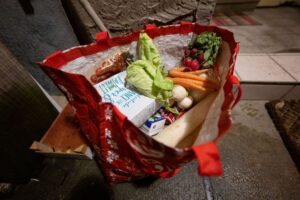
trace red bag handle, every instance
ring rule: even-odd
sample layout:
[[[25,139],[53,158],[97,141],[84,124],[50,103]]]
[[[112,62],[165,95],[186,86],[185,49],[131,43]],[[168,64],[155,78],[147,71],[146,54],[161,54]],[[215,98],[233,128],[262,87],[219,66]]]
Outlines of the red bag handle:
[[[212,142],[208,143],[195,146],[192,147],[192,149],[198,162],[198,174],[201,176],[218,176],[222,175],[223,171],[221,163],[218,149],[216,144]],[[178,168],[173,171],[169,172],[164,172],[158,175],[162,178],[168,178],[173,176],[178,173],[179,173],[180,169],[181,168]]]
[[[169,178],[175,175],[180,172],[180,168],[178,168],[172,171],[163,172],[159,174],[159,177],[164,178]]]
[[[97,43],[102,43],[107,42],[110,37],[108,33],[109,32],[97,32],[96,35],[95,39]]]
[[[238,90],[237,94],[235,98],[234,102],[231,107],[232,108],[240,101],[242,94],[242,90],[240,81],[238,77],[234,75],[232,75],[229,77],[229,81],[231,85],[236,85]]]
[[[223,172],[218,149],[216,144],[212,142],[204,144],[192,147],[193,150],[195,154],[196,158],[198,162],[198,171],[199,175],[204,176],[218,176],[222,174]]]

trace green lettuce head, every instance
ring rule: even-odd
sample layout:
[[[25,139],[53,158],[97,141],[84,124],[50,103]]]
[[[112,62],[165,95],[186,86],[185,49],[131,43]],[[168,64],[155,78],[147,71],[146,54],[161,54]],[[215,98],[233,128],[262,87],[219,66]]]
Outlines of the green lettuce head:
[[[138,45],[139,45],[138,51],[139,59],[144,60],[146,60],[152,63],[153,66],[160,69],[162,68],[162,61],[158,51],[154,45],[152,39],[145,33],[141,33],[139,37]]]
[[[150,61],[146,60],[137,60],[129,65],[127,68],[127,74],[126,81],[135,88],[138,92],[148,97],[165,101],[169,98],[171,94],[171,90],[173,89],[173,83],[171,80],[167,79],[164,78],[161,71],[153,65]]]

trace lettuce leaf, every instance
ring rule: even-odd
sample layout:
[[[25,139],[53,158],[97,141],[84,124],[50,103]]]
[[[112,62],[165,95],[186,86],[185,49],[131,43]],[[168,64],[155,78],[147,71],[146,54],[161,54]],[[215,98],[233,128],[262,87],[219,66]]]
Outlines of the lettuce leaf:
[[[158,51],[153,43],[152,39],[145,33],[141,33],[139,37],[138,46],[139,44],[139,52],[138,50],[139,59],[144,60],[146,60],[152,63],[154,67],[161,69],[162,67],[162,61]]]
[[[140,93],[148,97],[165,101],[170,97],[173,86],[173,82],[170,80],[165,78],[166,74],[162,70],[162,61],[158,51],[154,45],[150,37],[145,33],[141,33],[139,39],[138,43],[139,47],[138,49],[139,53],[139,60],[132,63],[127,67],[127,74],[126,81],[136,89]]]
[[[126,81],[131,85],[140,93],[148,97],[163,100],[167,100],[169,97],[173,88],[173,83],[171,80],[167,79],[164,78],[160,70],[155,67],[152,63],[146,60],[137,60],[129,65],[127,68],[127,74]]]

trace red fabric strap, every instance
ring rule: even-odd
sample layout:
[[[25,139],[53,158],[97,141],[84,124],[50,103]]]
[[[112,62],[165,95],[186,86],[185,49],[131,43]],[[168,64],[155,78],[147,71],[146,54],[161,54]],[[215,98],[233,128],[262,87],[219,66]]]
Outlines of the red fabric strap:
[[[156,28],[155,24],[146,24],[145,26],[144,24],[144,29],[147,30],[151,30]]]
[[[187,34],[191,32],[193,32],[194,26],[191,22],[183,21],[181,21],[180,24],[180,34]]]
[[[192,147],[193,150],[198,161],[198,171],[199,175],[204,176],[218,176],[222,174],[223,172],[219,155],[218,149],[215,143],[211,142],[211,143],[204,144]]]
[[[232,84],[236,85],[238,90],[238,92],[234,102],[231,108],[232,108],[240,101],[242,94],[242,90],[241,86],[240,81],[235,75],[231,75],[229,78],[229,82]]]
[[[95,38],[98,43],[100,42],[101,43],[103,41],[107,41],[109,39],[109,35],[108,32],[99,32],[96,34],[96,38]]]

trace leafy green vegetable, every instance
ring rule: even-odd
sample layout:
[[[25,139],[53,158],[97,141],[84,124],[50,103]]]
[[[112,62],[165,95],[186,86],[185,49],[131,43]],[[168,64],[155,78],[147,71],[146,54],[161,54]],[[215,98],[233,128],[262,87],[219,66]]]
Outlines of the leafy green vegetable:
[[[156,72],[152,65],[147,61],[141,60],[137,60],[129,65],[127,68],[127,74],[126,81],[135,87],[136,90],[140,93],[151,98],[155,98],[155,96],[152,92],[153,79],[154,79]]]
[[[138,43],[139,45],[139,60],[132,63],[127,67],[127,74],[126,81],[130,84],[135,87],[138,92],[148,97],[158,99],[166,102],[170,96],[173,88],[173,82],[170,80],[165,78],[166,73],[161,70],[162,66],[162,62],[159,54],[150,37],[145,33],[141,33]]]
[[[139,58],[142,60],[146,60],[150,62],[156,67],[160,69],[161,69],[162,65],[162,62],[158,51],[154,45],[152,39],[145,33],[141,33],[139,39],[138,43],[139,47]]]
[[[196,49],[197,47],[198,51],[204,52],[204,59],[203,68],[210,68],[214,63],[216,58],[222,41],[221,38],[216,35],[216,33],[212,32],[204,32],[197,36],[193,44],[190,44],[191,48],[195,47]]]

